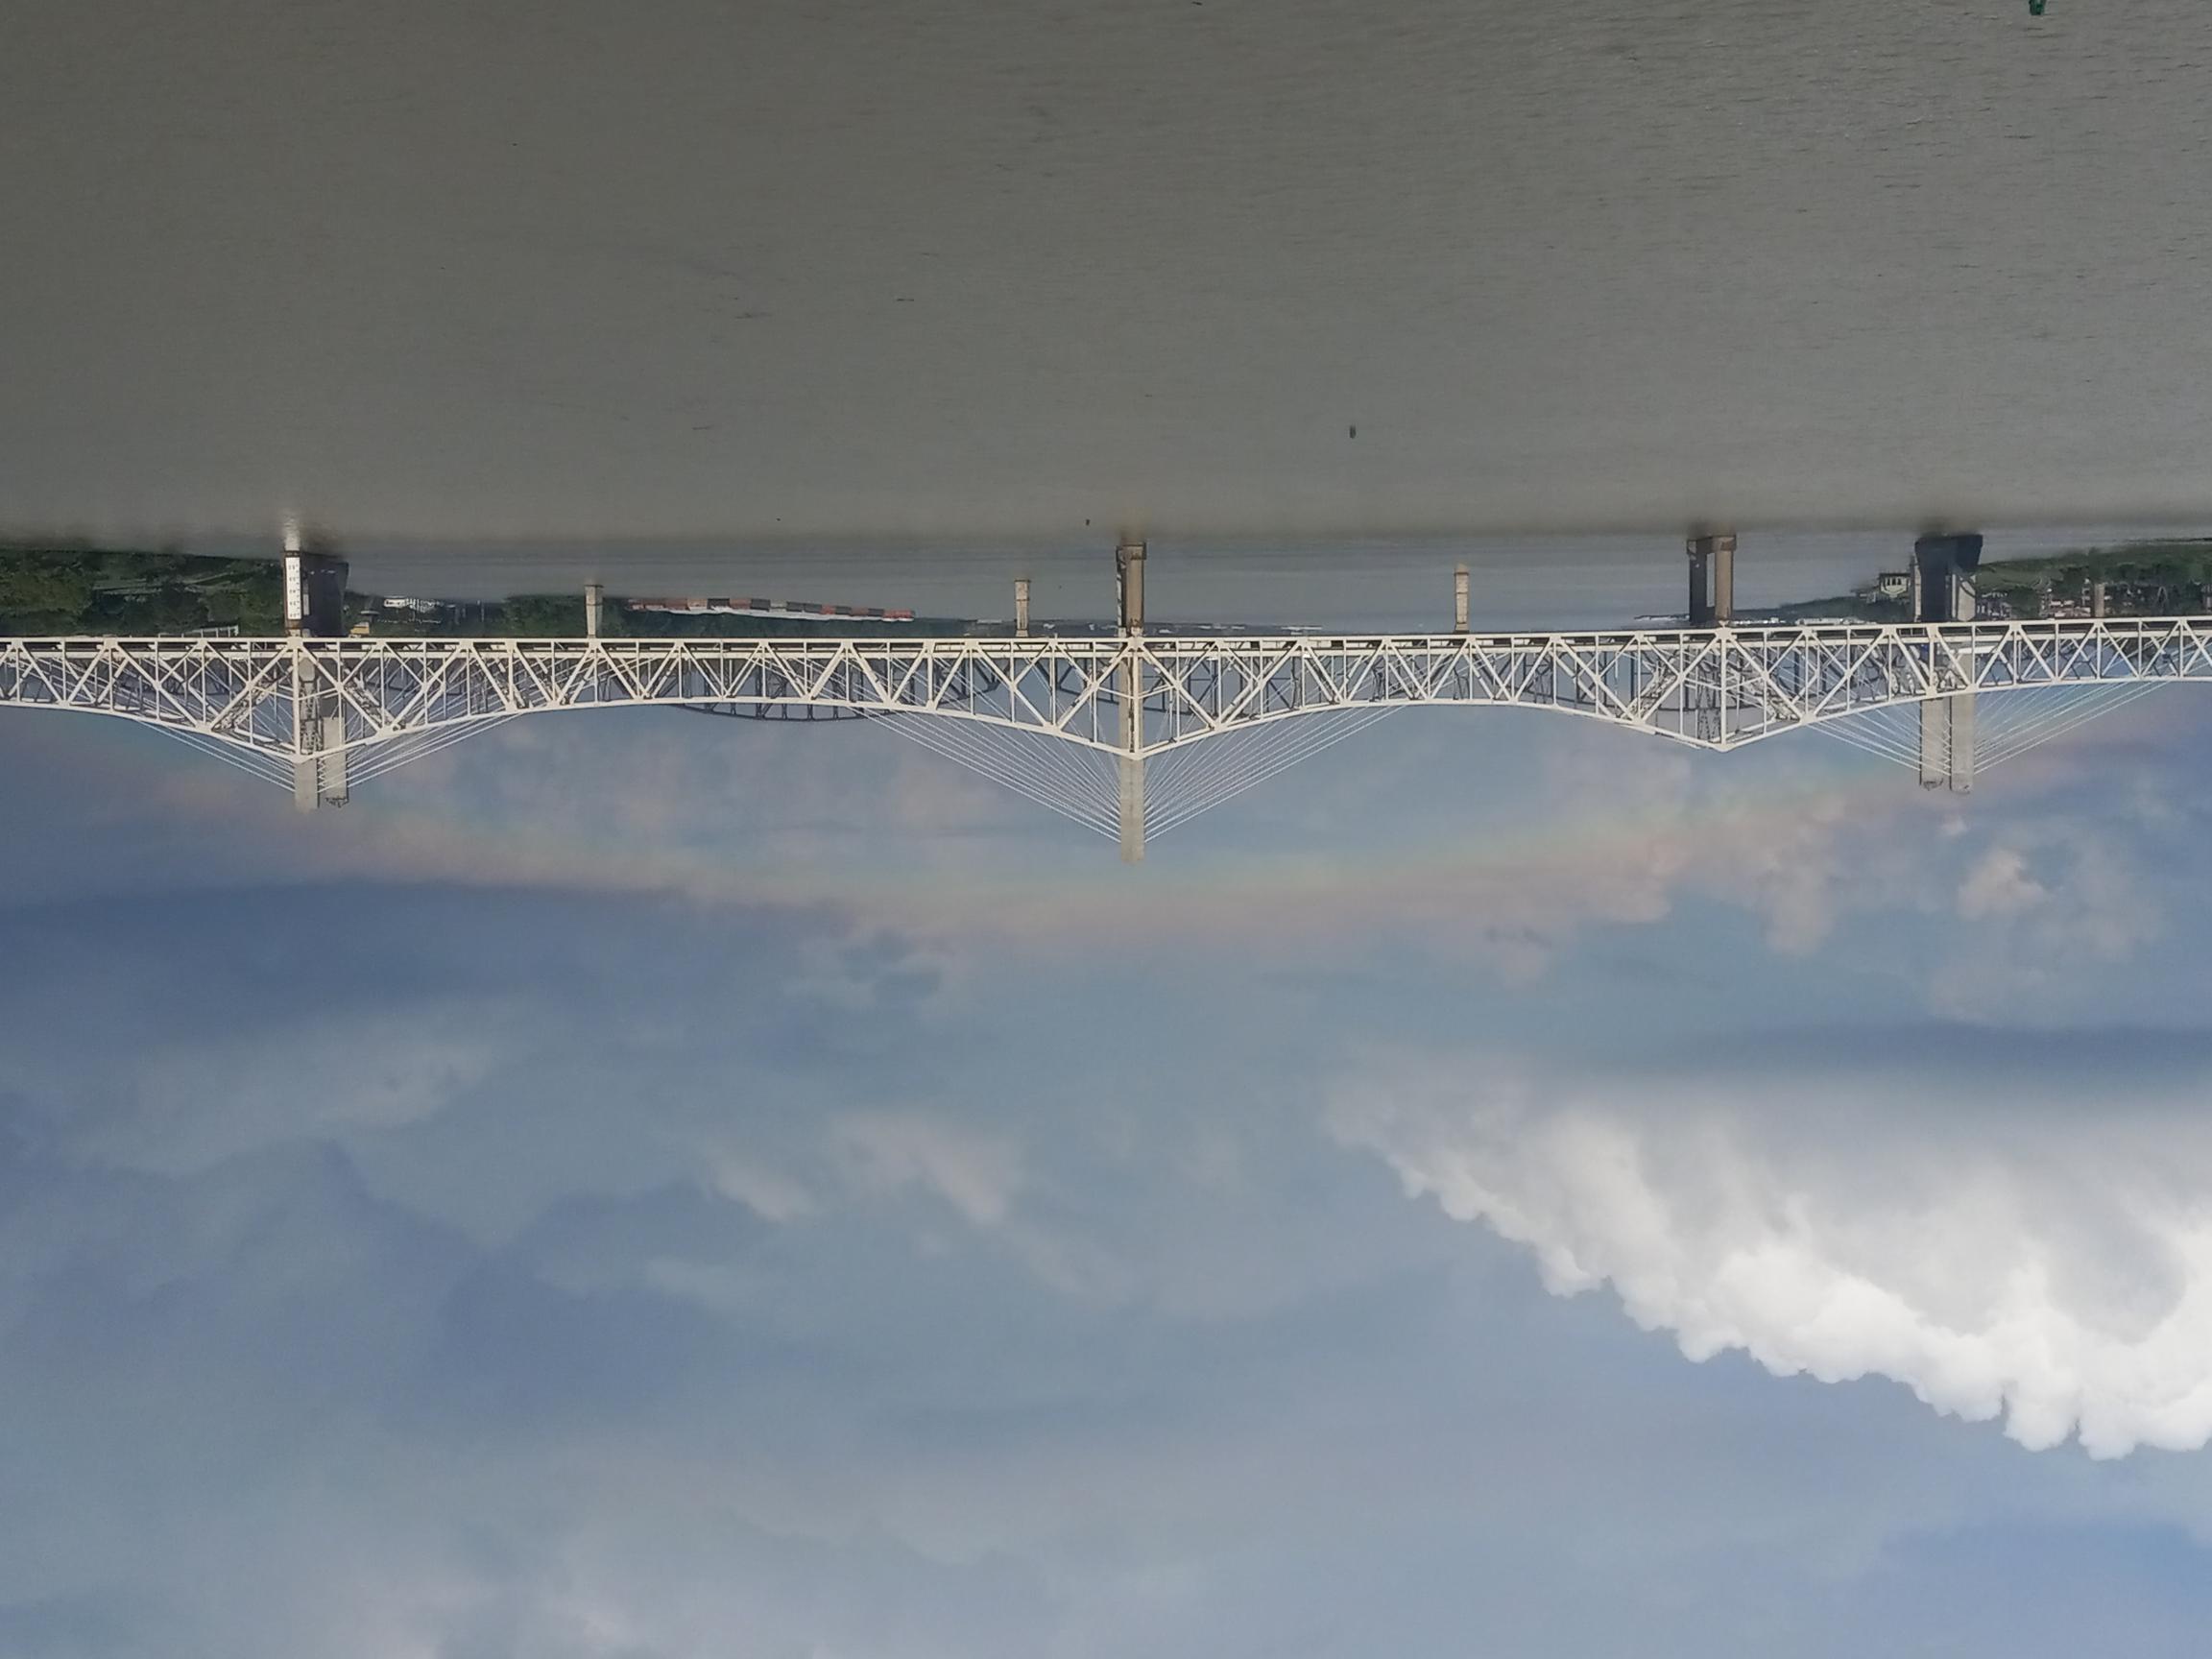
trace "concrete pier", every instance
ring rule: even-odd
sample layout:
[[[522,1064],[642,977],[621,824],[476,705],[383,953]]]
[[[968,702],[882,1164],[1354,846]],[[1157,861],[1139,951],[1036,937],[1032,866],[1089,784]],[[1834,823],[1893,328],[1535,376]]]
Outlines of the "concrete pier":
[[[1142,750],[1143,733],[1142,708],[1144,690],[1142,667],[1133,660],[1120,670],[1117,688],[1119,710],[1119,743],[1118,806],[1121,861],[1131,864],[1141,862],[1144,853],[1145,762]],[[1142,638],[1144,629],[1144,542],[1122,542],[1116,553],[1118,626],[1125,638]]]
[[[1971,793],[1975,760],[1976,718],[1976,692],[1964,691],[1945,700],[1949,709],[1948,787],[1954,793]]]
[[[1973,572],[1978,568],[1984,540],[1981,534],[1939,532],[1920,536],[1914,545],[1913,620],[1937,625],[1975,620],[1976,605]]]
[[[311,690],[303,700],[311,710],[302,718],[301,733],[311,752],[294,758],[294,804],[299,810],[312,811],[322,806],[343,806],[350,798],[343,714],[311,711],[318,700]]]
[[[1693,534],[1685,543],[1690,565],[1690,590],[1689,620],[1692,627],[1726,625],[1733,621],[1733,576],[1736,538],[1733,532]]]
[[[295,805],[302,811],[346,804],[349,796],[343,703],[337,693],[323,688],[315,664],[301,660],[293,665],[292,705]],[[349,566],[341,557],[303,550],[297,526],[287,525],[282,562],[286,633],[295,638],[336,638],[345,632],[343,609]]]
[[[1118,620],[1122,634],[1141,637],[1144,630],[1144,567],[1146,548],[1142,541],[1121,543],[1116,552]]]
[[[343,606],[349,568],[346,560],[333,555],[304,551],[288,545],[283,557],[283,570],[286,632],[295,637],[336,637],[344,634]]]
[[[1015,605],[1015,632],[1018,637],[1027,637],[1030,631],[1031,578],[1025,577],[1017,577],[1014,584]]]
[[[1909,590],[1914,621],[1938,625],[1975,620],[1977,602],[1972,572],[1978,567],[1984,539],[1978,533],[1936,532],[1924,535],[1915,541]],[[1971,792],[1976,744],[1976,693],[1966,690],[1923,701],[1920,706],[1920,781],[1926,788],[1946,787],[1957,794]]]
[[[1464,635],[1470,631],[1471,617],[1471,580],[1469,567],[1463,564],[1455,570],[1455,632]]]
[[[2094,580],[2089,587],[2090,615],[2094,618],[2105,618],[2108,613],[2107,588],[2104,580]]]
[[[324,805],[345,805],[349,798],[343,699],[337,691],[324,688],[317,665],[301,659],[292,664],[293,788],[295,807],[310,812]]]
[[[1706,628],[1713,624],[1714,615],[1711,592],[1711,556],[1701,538],[1693,538],[1686,543],[1686,553],[1689,563],[1689,596],[1687,612],[1688,625],[1693,628]]]
[[[1924,700],[1920,705],[1919,775],[1924,789],[1946,787],[1954,793],[1971,793],[1975,760],[1976,730],[1976,693],[1970,690]]]
[[[1126,864],[1142,863],[1144,853],[1145,780],[1145,759],[1141,756],[1124,754],[1118,759],[1118,799],[1120,859]],[[1139,724],[1134,705],[1125,708],[1123,719],[1124,742],[1132,725]]]
[[[585,590],[587,637],[595,639],[601,637],[603,629],[604,589],[603,583],[593,582],[588,584]]]

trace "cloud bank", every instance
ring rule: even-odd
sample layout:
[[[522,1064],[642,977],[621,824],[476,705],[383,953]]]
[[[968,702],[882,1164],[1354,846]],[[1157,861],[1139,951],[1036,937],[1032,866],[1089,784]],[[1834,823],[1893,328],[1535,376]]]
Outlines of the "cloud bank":
[[[1481,1060],[1404,1070],[1342,1089],[1330,1109],[1334,1134],[1386,1160],[1406,1189],[1533,1251],[1548,1288],[1566,1296],[1609,1284],[1639,1326],[1671,1331],[1693,1360],[1738,1349],[1775,1373],[1837,1382],[1880,1375],[1905,1384],[1928,1406],[1974,1422],[2003,1417],[2008,1435],[2034,1450],[2076,1437],[2093,1457],[2116,1457],[2142,1446],[2196,1450],[2212,1438],[2212,1125],[2203,1113],[2205,1068],[2186,1059],[2117,1099],[2096,1067],[2039,1055],[2003,1067],[1996,1086],[1961,1066],[1891,1071],[1826,1057],[1816,1069],[1764,1061],[1707,1073],[1574,1081]]]

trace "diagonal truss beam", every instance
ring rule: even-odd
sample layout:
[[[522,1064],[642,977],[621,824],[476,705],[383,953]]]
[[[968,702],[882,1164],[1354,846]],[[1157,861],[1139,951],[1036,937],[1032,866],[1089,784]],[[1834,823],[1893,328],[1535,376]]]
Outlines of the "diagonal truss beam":
[[[365,769],[381,748],[517,715],[598,708],[683,705],[808,708],[977,723],[1114,755],[1153,757],[1280,719],[1421,706],[1510,706],[1551,709],[1716,751],[1934,697],[2045,688],[2212,681],[2212,617],[1987,621],[1959,624],[1776,626],[1481,635],[1085,637],[912,639],[584,639],[26,638],[0,640],[0,704],[119,716],[281,760],[306,755],[293,702],[314,698],[321,754],[353,751]]]

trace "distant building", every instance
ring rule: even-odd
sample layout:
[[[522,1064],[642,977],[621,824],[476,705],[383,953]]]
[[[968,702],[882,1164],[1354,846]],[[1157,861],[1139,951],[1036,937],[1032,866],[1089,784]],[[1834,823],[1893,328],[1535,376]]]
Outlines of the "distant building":
[[[1911,589],[1911,579],[1910,571],[1884,571],[1876,578],[1875,590],[1879,597],[1891,600],[1906,598]]]
[[[622,601],[625,608],[631,611],[681,614],[769,614],[801,618],[853,618],[907,622],[916,618],[911,609],[890,609],[761,599],[709,596],[686,598],[640,598]]]

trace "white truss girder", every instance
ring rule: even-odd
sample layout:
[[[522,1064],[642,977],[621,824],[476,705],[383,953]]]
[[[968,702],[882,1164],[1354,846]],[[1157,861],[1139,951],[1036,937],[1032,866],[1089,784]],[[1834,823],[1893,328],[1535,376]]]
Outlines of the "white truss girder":
[[[1725,750],[1885,708],[1965,692],[2212,680],[2212,617],[2010,620],[1949,625],[1743,626],[1702,630],[1310,637],[1190,636],[893,639],[572,639],[21,638],[0,641],[0,704],[117,715],[287,763],[346,752],[356,776],[387,746],[419,751],[425,734],[476,729],[522,714],[582,709],[668,705],[819,709],[981,723],[1119,756],[1149,757],[1265,723],[1325,712],[1429,706],[1512,706],[1573,713],[1706,749]],[[1137,721],[1121,718],[1130,685],[1142,707]]]

